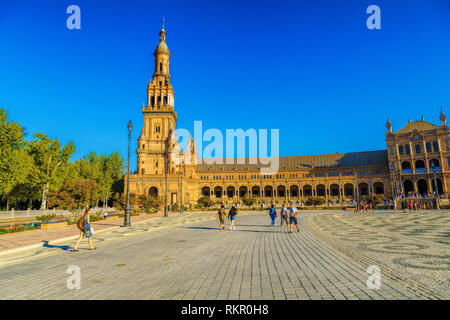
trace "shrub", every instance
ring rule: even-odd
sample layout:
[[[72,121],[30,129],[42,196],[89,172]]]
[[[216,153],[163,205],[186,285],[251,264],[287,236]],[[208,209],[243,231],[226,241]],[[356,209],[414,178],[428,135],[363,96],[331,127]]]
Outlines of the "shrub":
[[[243,198],[242,200],[243,204],[249,207],[251,207],[257,200],[257,198],[255,196],[246,194]]]
[[[207,208],[212,206],[213,204],[212,200],[208,197],[204,196],[199,199],[198,198],[197,204],[200,206],[197,208]]]

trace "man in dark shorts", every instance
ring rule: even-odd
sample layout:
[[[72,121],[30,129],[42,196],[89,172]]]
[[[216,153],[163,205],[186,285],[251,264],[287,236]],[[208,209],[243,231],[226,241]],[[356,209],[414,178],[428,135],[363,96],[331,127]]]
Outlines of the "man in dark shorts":
[[[297,229],[297,232],[299,232],[299,228],[297,219],[298,215],[298,211],[296,207],[295,208],[293,204],[292,203],[289,212],[290,229],[289,233],[292,233],[292,228],[293,224],[295,224]]]

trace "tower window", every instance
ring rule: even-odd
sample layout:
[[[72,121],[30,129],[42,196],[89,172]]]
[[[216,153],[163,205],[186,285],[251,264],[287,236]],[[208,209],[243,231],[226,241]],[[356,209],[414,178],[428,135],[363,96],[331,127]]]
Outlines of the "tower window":
[[[164,71],[163,70],[163,65],[164,64],[160,63],[160,72]]]
[[[160,132],[160,126],[156,126],[155,128],[155,132],[158,133]]]

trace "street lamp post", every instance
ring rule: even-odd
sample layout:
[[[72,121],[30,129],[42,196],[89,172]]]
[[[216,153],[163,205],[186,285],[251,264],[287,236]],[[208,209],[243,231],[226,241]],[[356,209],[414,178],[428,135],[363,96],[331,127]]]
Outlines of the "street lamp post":
[[[168,217],[168,196],[167,192],[168,186],[168,162],[167,151],[164,155],[165,165],[165,198],[164,213],[164,217]]]
[[[128,152],[127,173],[127,186],[126,203],[125,212],[124,223],[124,227],[126,227],[131,226],[130,217],[130,211],[129,194],[130,174],[130,152],[131,136],[132,128],[133,128],[131,120],[129,120],[128,125],[128,129],[129,135],[128,134],[129,141],[128,148]]]
[[[436,169],[434,161],[431,161],[431,166],[433,174],[434,190],[435,188],[436,196],[435,195],[436,202],[436,209],[439,209],[439,193],[436,176]]]
[[[260,206],[262,212],[263,210],[263,192],[264,192],[262,188],[262,178],[261,171],[259,175],[260,177]]]
[[[394,169],[395,169],[393,165],[392,164],[391,168],[393,184],[393,191],[394,195],[393,193],[394,206],[394,210],[397,209],[397,197],[396,182],[394,178]]]
[[[180,169],[180,200],[180,204],[179,213],[182,214],[183,212],[183,179],[184,167],[183,165]],[[181,164],[182,166],[182,161]]]

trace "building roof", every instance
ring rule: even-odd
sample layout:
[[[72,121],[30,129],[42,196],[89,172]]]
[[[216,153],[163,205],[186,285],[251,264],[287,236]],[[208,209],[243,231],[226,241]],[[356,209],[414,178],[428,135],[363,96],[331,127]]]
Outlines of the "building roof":
[[[439,128],[439,127],[423,120],[419,121],[415,121],[413,122],[411,121],[405,126],[396,132],[396,134],[401,134],[410,133],[414,131],[414,130],[421,131],[435,130],[435,129]]]
[[[289,170],[295,170],[317,168],[336,168],[365,166],[378,165],[387,165],[388,159],[386,150],[380,150],[376,151],[361,152],[347,153],[341,153],[320,155],[279,157],[279,165],[278,167],[280,171]],[[205,159],[208,161],[217,160],[216,163],[209,164],[204,162],[197,165],[198,172],[240,171],[247,171],[258,170],[262,167],[269,167],[268,162],[260,161],[254,158],[228,159]],[[251,163],[252,160],[257,163]]]

